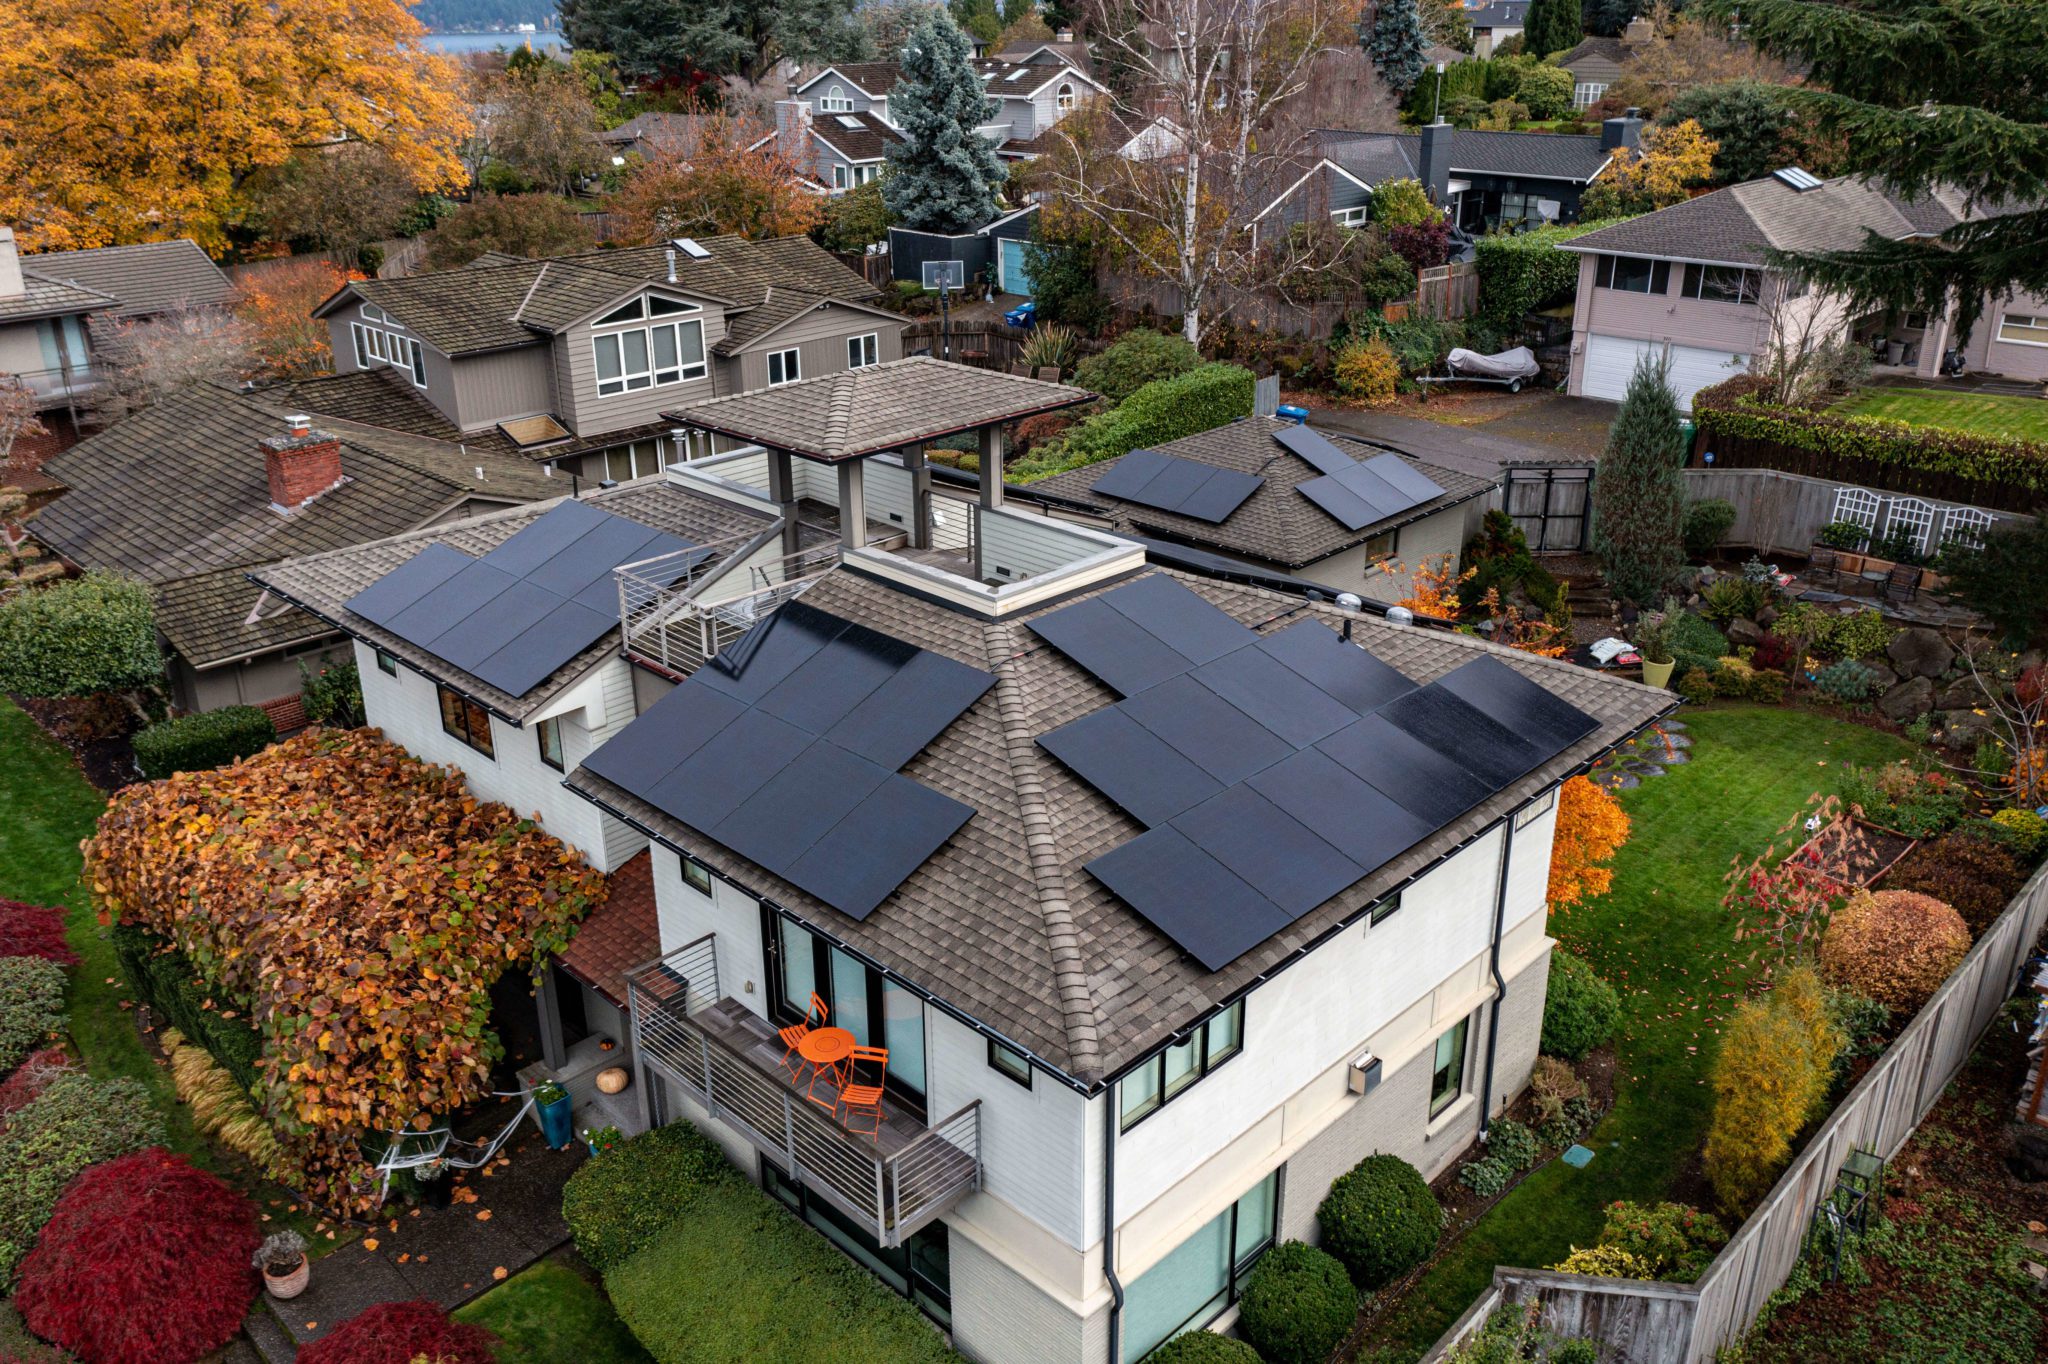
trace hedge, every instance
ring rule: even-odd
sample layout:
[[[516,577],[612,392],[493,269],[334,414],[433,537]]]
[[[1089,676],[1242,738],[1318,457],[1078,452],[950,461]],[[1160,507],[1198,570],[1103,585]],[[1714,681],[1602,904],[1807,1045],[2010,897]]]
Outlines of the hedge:
[[[0,1136],[0,1287],[9,1282],[72,1178],[88,1167],[135,1150],[163,1143],[163,1121],[141,1081],[127,1077],[101,1081],[81,1071],[59,1077],[37,1098],[14,1114]]]
[[[1543,1017],[1540,1044],[1542,1053],[1573,1061],[1609,1041],[1620,1018],[1620,1000],[1617,990],[1580,957],[1560,947],[1553,955]]]
[[[1358,1316],[1359,1299],[1341,1262],[1326,1252],[1299,1242],[1286,1242],[1267,1252],[1253,1269],[1241,1299],[1240,1327],[1266,1364],[1323,1364],[1350,1332]]]
[[[617,1146],[602,1159],[587,1162],[572,1175],[563,1189],[562,1212],[580,1255],[602,1273],[622,1264],[675,1223],[687,1194],[736,1177],[719,1147],[687,1122],[675,1122],[639,1135]]]
[[[1164,334],[1144,327],[1130,331],[1100,353],[1082,360],[1073,375],[1073,385],[1095,392],[1112,404],[1123,402],[1146,384],[1186,374],[1201,364],[1199,352],[1182,336]]]
[[[65,968],[41,956],[0,957],[0,1077],[5,1077],[28,1056],[44,1046],[63,1027],[66,980]]]
[[[76,696],[126,691],[162,680],[163,662],[156,635],[152,591],[146,584],[94,571],[82,577],[19,593],[0,605],[0,691],[36,697]]]
[[[1547,227],[1512,235],[1488,235],[1477,240],[1475,259],[1478,277],[1478,304],[1480,316],[1502,327],[1514,327],[1526,315],[1552,298],[1576,289],[1582,256],[1559,249],[1561,243],[1626,219],[1607,220]]]
[[[270,716],[259,707],[242,705],[170,719],[144,729],[132,737],[136,759],[145,777],[154,781],[180,772],[204,770],[219,767],[259,751],[276,741],[277,734]]]
[[[1256,379],[1248,369],[1225,363],[1208,363],[1176,377],[1145,384],[1117,407],[1095,414],[1071,429],[1063,440],[1046,444],[1047,458],[1021,462],[1015,469],[1018,482],[1027,482],[1065,470],[1112,459],[1142,447],[1152,447],[1218,427],[1252,412]]]
[[[743,1180],[726,1178],[688,1195],[669,1194],[677,1216],[667,1230],[605,1276],[605,1287],[620,1317],[658,1364],[727,1364],[740,1360],[816,1360],[842,1364],[960,1364],[939,1333],[912,1306],[759,1189]]]
[[[1827,460],[1859,461],[1880,467],[1948,477],[2033,493],[2048,492],[2048,443],[1923,427],[1872,417],[1843,415],[1765,403],[1756,396],[1767,381],[1756,375],[1740,375],[1694,394],[1693,419],[1707,439],[1739,439],[1771,444]]]
[[[1413,1166],[1391,1154],[1372,1154],[1335,1181],[1316,1213],[1326,1249],[1344,1263],[1354,1282],[1362,1289],[1377,1290],[1425,1259],[1436,1246],[1442,1231],[1442,1214],[1432,1190]]]
[[[1247,1343],[1206,1330],[1187,1331],[1171,1340],[1146,1357],[1146,1364],[1261,1364],[1259,1354]]]
[[[255,1027],[199,980],[188,959],[156,935],[133,924],[121,923],[110,929],[110,939],[130,991],[176,1028],[187,1040],[198,1044],[231,1074],[244,1091],[252,1091],[258,1086],[262,1039]],[[215,1007],[205,1007],[210,999]]]

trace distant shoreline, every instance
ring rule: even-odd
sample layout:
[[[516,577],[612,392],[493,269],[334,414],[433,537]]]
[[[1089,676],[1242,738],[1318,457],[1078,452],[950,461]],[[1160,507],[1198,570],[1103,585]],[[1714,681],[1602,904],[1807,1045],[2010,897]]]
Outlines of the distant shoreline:
[[[422,44],[427,50],[441,52],[486,52],[497,48],[516,49],[530,44],[537,49],[566,50],[569,45],[559,30],[544,29],[529,33],[508,31],[428,32],[423,35]]]

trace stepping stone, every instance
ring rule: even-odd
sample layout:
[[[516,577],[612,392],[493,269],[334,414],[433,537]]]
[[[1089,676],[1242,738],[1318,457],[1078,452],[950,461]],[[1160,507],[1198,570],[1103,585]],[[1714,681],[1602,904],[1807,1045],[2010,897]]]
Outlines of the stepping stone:
[[[1561,1159],[1569,1166],[1576,1169],[1584,1169],[1595,1156],[1595,1152],[1581,1144],[1574,1144],[1562,1154]]]
[[[1611,789],[1618,790],[1634,789],[1640,785],[1640,779],[1632,773],[1622,772],[1617,774],[1611,783]]]
[[[1690,762],[1691,758],[1689,753],[1683,750],[1676,750],[1664,755],[1662,762],[1668,766],[1682,765]]]
[[[1675,719],[1667,719],[1660,722],[1660,727],[1667,732],[1684,734],[1689,727],[1686,722]]]
[[[1668,735],[1650,741],[1654,746],[1660,748],[1687,749],[1693,746],[1693,740],[1681,733]]]

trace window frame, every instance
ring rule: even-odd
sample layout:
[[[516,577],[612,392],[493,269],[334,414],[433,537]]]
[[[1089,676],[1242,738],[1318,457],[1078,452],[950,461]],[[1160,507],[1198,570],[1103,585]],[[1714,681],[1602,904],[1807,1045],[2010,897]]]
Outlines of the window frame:
[[[699,380],[709,373],[700,306],[664,299],[677,307],[657,316],[651,305],[653,294],[641,294],[590,325],[592,378],[600,397],[621,396]],[[644,368],[628,368],[627,337],[637,335],[643,352]],[[660,360],[657,336],[668,332],[674,358],[672,366]],[[687,361],[681,339],[685,329],[694,329],[697,359]],[[606,344],[613,346],[617,375],[606,379],[603,370]]]
[[[619,483],[652,476],[666,468],[667,459],[663,437],[651,437],[607,447],[599,453],[602,458],[605,478]],[[614,471],[612,461],[618,455],[624,455],[627,466],[627,474],[622,478]],[[639,454],[643,448],[651,449],[652,467],[643,471],[640,467]]]
[[[1336,225],[1348,228],[1360,228],[1369,224],[1369,208],[1366,204],[1331,210],[1330,217]]]
[[[903,1071],[892,1061],[884,1073],[883,1086],[897,1108],[922,1122],[927,1118],[933,1057],[930,1042],[930,1005],[924,1000],[798,918],[761,903],[760,907],[769,1019],[778,1024],[792,1024],[804,1020],[809,1001],[789,999],[784,931],[804,937],[811,949],[811,988],[824,1000],[836,1019],[848,1007],[857,1007],[873,1044],[888,1047],[887,1002],[892,989],[917,1001],[923,1044],[921,1087],[904,1079]],[[839,998],[839,966],[861,972],[861,997],[856,1005],[844,1005]],[[837,952],[844,962],[833,960]]]
[[[1403,906],[1403,890],[1398,889],[1372,903],[1368,913],[1368,928],[1375,927],[1389,919],[1399,912]]]
[[[1071,82],[1063,82],[1055,92],[1055,109],[1062,114],[1072,112],[1078,105],[1078,92]]]
[[[787,386],[802,381],[800,347],[789,347],[766,353],[767,387]],[[778,360],[784,377],[775,378]],[[791,369],[792,363],[795,368],[792,374]]]
[[[678,853],[679,864],[681,876],[686,886],[708,897],[713,895],[713,878],[709,868],[698,860],[686,854]]]
[[[1399,526],[1368,537],[1361,543],[1366,560],[1365,568],[1368,575],[1398,553]],[[1386,543],[1383,550],[1374,547],[1382,542]]]
[[[417,339],[403,338],[408,349],[408,366],[414,387],[425,390],[428,384],[422,344]]]
[[[2048,315],[2034,314],[2020,314],[2007,312],[2000,315],[1996,338],[2000,343],[2035,347],[2048,347]],[[2005,335],[2008,324],[2017,324],[2024,330],[2038,333],[2042,339],[2032,340]]]
[[[1033,1068],[1028,1057],[1021,1052],[998,1042],[993,1038],[987,1038],[987,1062],[989,1067],[1028,1090],[1033,1089]]]
[[[399,675],[398,668],[398,662],[394,656],[380,649],[373,650],[377,669],[387,675],[395,678]]]
[[[374,360],[389,363],[389,358],[385,352],[385,332],[380,328],[365,328],[370,357]]]
[[[1279,1210],[1285,1193],[1285,1166],[1280,1166],[1255,1181],[1228,1206],[1169,1251],[1168,1258],[1194,1238],[1202,1235],[1219,1220],[1229,1219],[1223,1239],[1229,1261],[1225,1268],[1223,1290],[1208,1297],[1137,1360],[1146,1359],[1177,1337],[1203,1328],[1239,1301],[1255,1265],[1278,1243]],[[1269,1220],[1259,1241],[1240,1254],[1238,1246],[1242,1231],[1243,1204],[1269,1184],[1272,1192],[1265,1199]],[[1128,1287],[1135,1288],[1145,1275],[1139,1274]],[[1125,1359],[1133,1359],[1126,1346]]]
[[[847,338],[848,369],[872,367],[879,363],[879,332],[871,332]]]
[[[368,302],[363,302],[359,308],[359,315],[368,322],[384,322],[389,320],[389,314],[378,306]]]
[[[485,757],[495,762],[495,744],[488,711],[478,703],[443,685],[437,684],[437,698],[443,732]],[[479,722],[482,734],[481,742],[477,737]]]
[[[1608,87],[1608,83],[1602,82],[1585,81],[1575,83],[1573,94],[1574,107],[1578,109],[1588,108],[1597,103],[1603,98]]]
[[[1428,1118],[1433,1123],[1454,1105],[1465,1093],[1465,1074],[1469,1066],[1469,1038],[1471,1015],[1467,1015],[1437,1037],[1433,1044],[1431,1082],[1429,1095]],[[1446,1072],[1446,1064],[1442,1054],[1445,1042],[1453,1038],[1449,1088],[1440,1094],[1438,1090],[1438,1076]]]
[[[853,103],[840,84],[834,83],[824,95],[820,96],[817,109],[822,113],[849,113],[853,111]]]
[[[1652,297],[1668,294],[1670,261],[1659,258],[1620,254],[1603,254],[1598,257],[1595,280],[1596,287],[1618,292],[1637,293]],[[1627,284],[1618,284],[1622,262],[1639,263],[1648,267],[1644,279],[1645,287],[1639,289]]]
[[[369,368],[369,357],[367,337],[369,329],[361,322],[353,321],[349,323],[351,335],[352,348],[356,369],[360,371]]]
[[[1517,832],[1555,808],[1559,788],[1553,785],[1538,796],[1533,798],[1515,813],[1513,827]]]
[[[1172,1040],[1120,1077],[1115,1088],[1120,1132],[1128,1132],[1178,1098],[1196,1087],[1200,1081],[1245,1051],[1246,999],[1242,997],[1193,1026],[1185,1036]],[[1134,1112],[1126,1108],[1124,1088],[1145,1071],[1152,1072],[1151,1102]],[[1225,1019],[1235,1019],[1234,1040],[1220,1052],[1211,1049],[1212,1028]],[[1168,1063],[1174,1053],[1192,1047],[1188,1069],[1169,1078]]]
[[[832,188],[836,190],[848,190],[851,186],[850,167],[843,163],[834,163],[831,168],[832,172]]]
[[[559,717],[549,717],[536,722],[535,731],[538,754],[543,765],[558,772],[566,772],[566,757]],[[549,735],[553,736],[554,757],[549,756]]]
[[[1682,297],[1698,301],[1737,306],[1755,306],[1761,301],[1763,272],[1744,267],[1688,263],[1685,268],[1681,289]],[[1718,278],[1723,289],[1728,275],[1735,276],[1733,297],[1724,294],[1708,295],[1706,284],[1710,276]]]

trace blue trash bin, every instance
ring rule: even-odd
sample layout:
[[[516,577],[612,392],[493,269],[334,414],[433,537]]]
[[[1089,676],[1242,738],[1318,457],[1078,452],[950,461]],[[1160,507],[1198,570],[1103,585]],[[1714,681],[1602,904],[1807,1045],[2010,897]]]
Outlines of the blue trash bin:
[[[1298,425],[1305,425],[1310,414],[1307,408],[1297,405],[1280,405],[1276,410],[1276,415],[1283,419],[1291,421]]]

